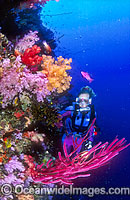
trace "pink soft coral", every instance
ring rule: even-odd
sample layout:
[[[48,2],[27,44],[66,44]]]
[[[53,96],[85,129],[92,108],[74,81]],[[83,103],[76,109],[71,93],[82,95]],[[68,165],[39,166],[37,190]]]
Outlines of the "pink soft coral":
[[[44,101],[44,99],[47,95],[51,95],[50,94],[49,90],[47,90],[47,85],[48,81],[44,74],[40,72],[38,73],[33,74],[26,68],[27,67],[22,65],[20,56],[19,55],[13,63],[10,62],[10,59],[4,59],[3,63],[2,64],[3,71],[3,75],[1,79],[0,80],[0,92],[3,98],[2,101],[2,106],[3,108],[10,104],[16,95],[23,93],[24,90],[28,91],[30,94],[31,92],[30,96],[31,98],[31,94],[36,96],[38,102]]]
[[[38,34],[37,36],[38,32],[36,31],[32,32],[34,31],[29,31],[29,33],[24,35],[24,37],[18,41],[15,47],[15,50],[17,50],[21,53],[24,53],[27,48],[32,48],[32,47],[39,39]]]

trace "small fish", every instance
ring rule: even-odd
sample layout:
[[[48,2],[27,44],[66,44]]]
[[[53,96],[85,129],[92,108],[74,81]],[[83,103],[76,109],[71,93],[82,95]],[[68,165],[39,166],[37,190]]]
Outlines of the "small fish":
[[[50,54],[52,50],[50,46],[49,47],[49,43],[48,45],[46,41],[43,41],[44,48],[48,54]]]
[[[88,73],[86,72],[81,71],[82,76],[88,80],[90,84],[94,79],[92,79]]]

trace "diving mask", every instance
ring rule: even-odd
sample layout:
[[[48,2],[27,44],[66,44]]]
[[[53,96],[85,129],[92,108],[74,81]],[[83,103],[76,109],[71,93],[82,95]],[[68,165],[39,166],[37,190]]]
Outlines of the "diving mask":
[[[80,107],[85,107],[91,104],[92,103],[92,99],[88,98],[76,98],[76,103],[79,104]]]
[[[82,103],[84,103],[88,105],[89,103],[89,99],[79,98],[78,102],[79,100],[79,104]]]
[[[88,111],[90,110],[90,105],[92,101],[92,99],[86,98],[76,98],[76,104],[78,105],[78,109],[77,110],[81,112]]]

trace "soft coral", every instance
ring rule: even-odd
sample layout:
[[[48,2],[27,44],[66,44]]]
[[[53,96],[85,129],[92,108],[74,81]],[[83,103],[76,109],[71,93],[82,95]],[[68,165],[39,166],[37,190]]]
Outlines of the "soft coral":
[[[41,49],[39,46],[35,45],[31,48],[26,49],[23,55],[22,56],[22,62],[28,66],[30,68],[35,65],[40,65],[41,61],[42,61],[42,57],[41,57],[36,54],[40,53]]]

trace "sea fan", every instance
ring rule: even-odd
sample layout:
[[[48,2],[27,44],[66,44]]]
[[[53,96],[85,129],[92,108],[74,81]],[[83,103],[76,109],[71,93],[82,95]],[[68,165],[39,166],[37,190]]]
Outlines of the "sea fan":
[[[96,169],[106,164],[114,157],[119,154],[119,152],[129,146],[130,144],[125,145],[126,141],[125,138],[124,138],[120,140],[116,137],[111,144],[108,144],[108,142],[101,144],[101,142],[100,142],[89,151],[84,151],[76,155],[76,151],[82,143],[88,139],[88,135],[95,121],[95,119],[94,119],[86,135],[78,145],[76,140],[74,147],[75,145],[74,151],[69,154],[68,155],[67,150],[65,144],[65,142],[63,146],[64,152],[64,156],[61,155],[61,152],[58,152],[58,157],[55,162],[55,163],[50,159],[47,164],[47,168],[42,165],[38,165],[37,168],[33,166],[30,170],[31,174],[32,177],[35,182],[41,182],[44,184],[57,183],[69,185],[67,184],[73,184],[73,180],[79,177],[86,177],[90,176],[90,170]]]

